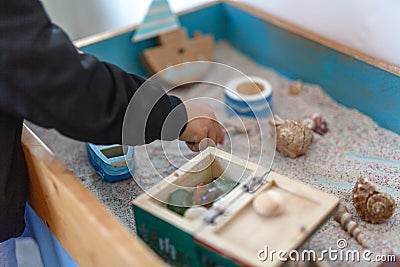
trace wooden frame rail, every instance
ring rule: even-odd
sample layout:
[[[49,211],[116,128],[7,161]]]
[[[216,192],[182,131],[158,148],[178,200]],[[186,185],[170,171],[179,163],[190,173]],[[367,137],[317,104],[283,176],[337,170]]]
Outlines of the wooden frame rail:
[[[22,137],[22,142],[30,176],[30,185],[29,202],[34,210],[79,266],[165,266],[162,260],[139,239],[134,238],[100,202],[87,190],[73,173],[63,164],[53,154],[28,127],[24,126]]]

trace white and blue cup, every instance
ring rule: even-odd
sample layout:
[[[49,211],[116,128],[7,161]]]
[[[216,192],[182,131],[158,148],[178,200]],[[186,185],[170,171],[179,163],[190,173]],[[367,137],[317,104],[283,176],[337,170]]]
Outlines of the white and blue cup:
[[[272,87],[270,83],[264,79],[254,76],[250,76],[248,77],[239,77],[228,82],[225,87],[224,93],[225,97],[225,101],[227,105],[226,109],[229,115],[235,115],[259,118],[264,118],[270,116],[272,109]]]

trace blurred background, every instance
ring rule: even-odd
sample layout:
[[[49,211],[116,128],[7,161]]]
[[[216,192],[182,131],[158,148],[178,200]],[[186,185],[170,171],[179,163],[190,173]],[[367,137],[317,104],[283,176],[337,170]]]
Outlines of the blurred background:
[[[400,36],[399,32],[400,20],[400,0],[385,0],[381,1],[371,0],[337,0],[333,1],[329,0],[241,0],[244,2],[338,42],[392,63],[400,66]],[[147,0],[51,0],[42,0],[51,18],[69,34],[73,41],[97,33],[113,30],[140,23],[144,17],[151,1]],[[212,2],[212,0],[168,0],[173,11],[179,12],[204,3]]]

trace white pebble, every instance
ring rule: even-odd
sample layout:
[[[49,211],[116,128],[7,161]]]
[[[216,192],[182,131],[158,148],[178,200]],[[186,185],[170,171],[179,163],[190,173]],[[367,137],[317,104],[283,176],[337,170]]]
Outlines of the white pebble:
[[[201,217],[207,212],[207,208],[206,208],[202,206],[194,206],[186,210],[184,214],[184,218],[189,219],[187,220],[193,221]]]
[[[272,217],[280,215],[283,211],[284,208],[282,196],[277,192],[268,190],[268,191],[259,194],[253,201],[253,208],[255,209],[256,213],[262,216],[267,217]]]

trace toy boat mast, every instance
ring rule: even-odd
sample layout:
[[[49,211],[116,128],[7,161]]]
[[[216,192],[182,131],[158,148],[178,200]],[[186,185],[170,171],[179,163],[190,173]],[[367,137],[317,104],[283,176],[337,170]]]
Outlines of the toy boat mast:
[[[167,0],[153,0],[143,22],[138,28],[132,38],[132,42],[136,42],[144,40],[160,35],[160,34],[172,31],[181,27],[179,22],[176,16],[171,10]]]

